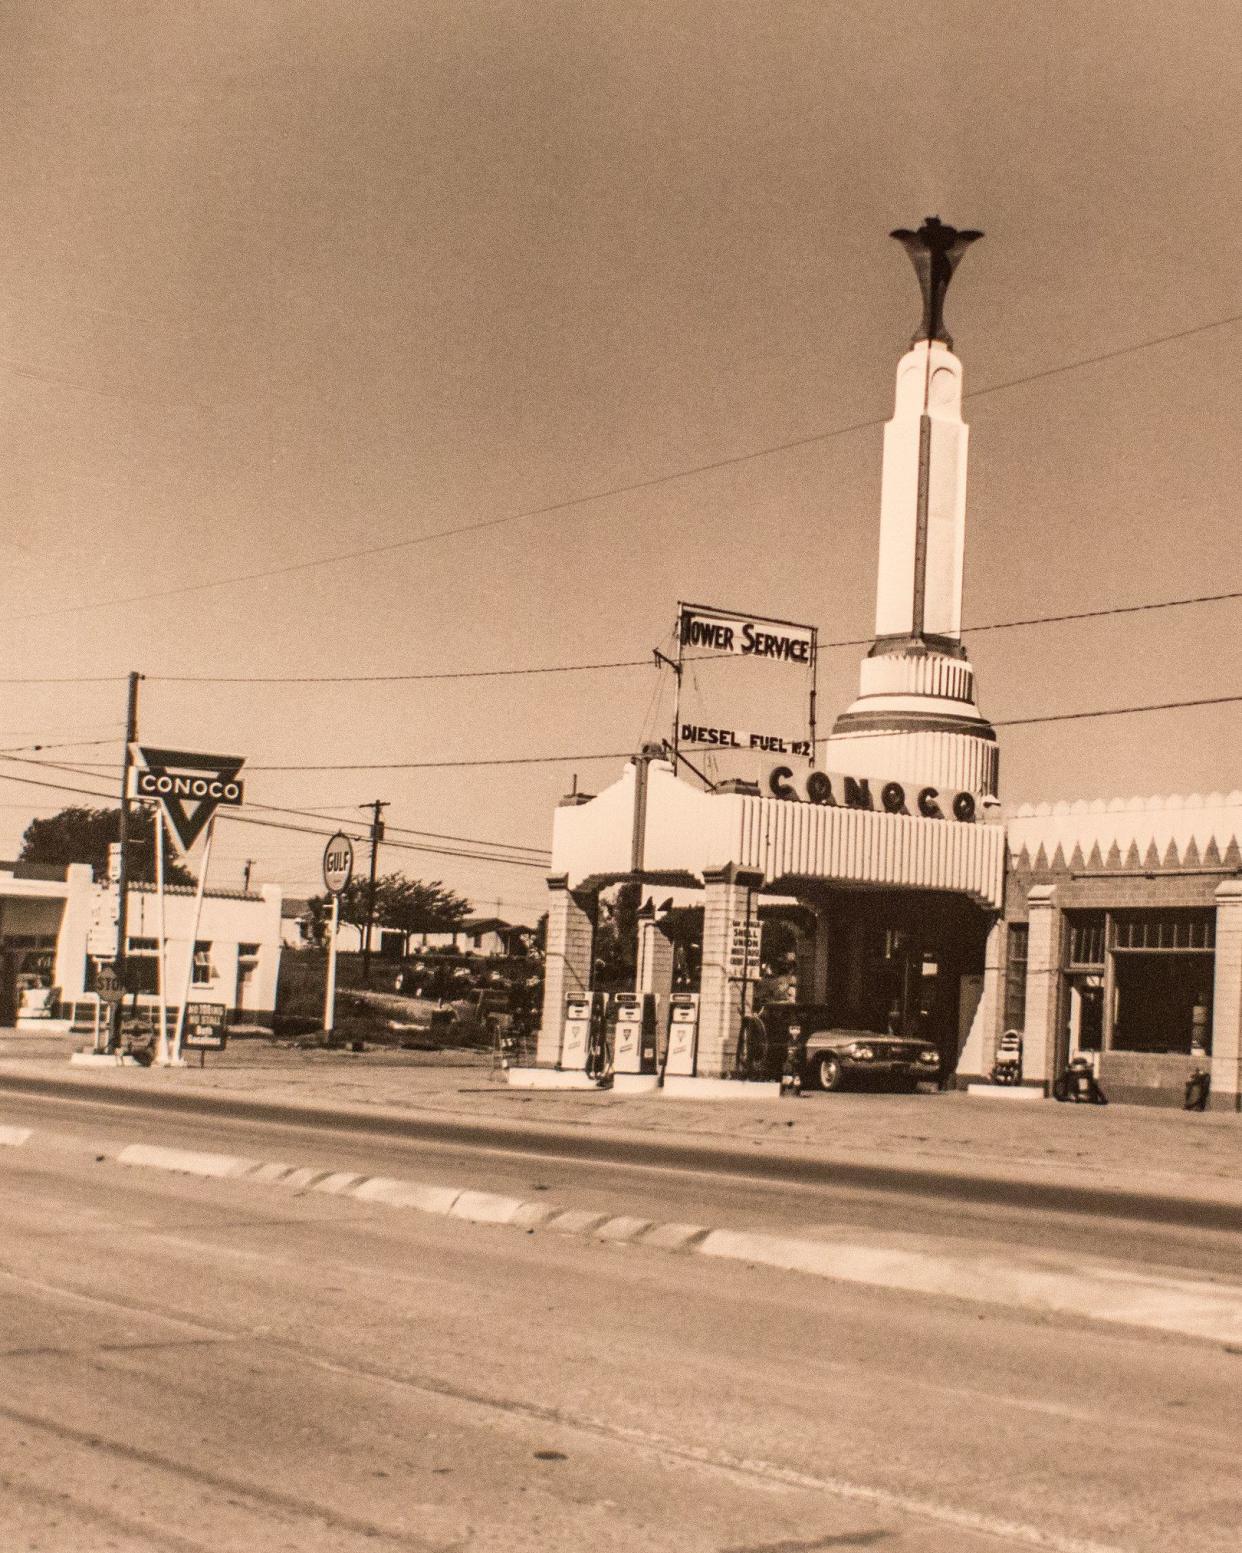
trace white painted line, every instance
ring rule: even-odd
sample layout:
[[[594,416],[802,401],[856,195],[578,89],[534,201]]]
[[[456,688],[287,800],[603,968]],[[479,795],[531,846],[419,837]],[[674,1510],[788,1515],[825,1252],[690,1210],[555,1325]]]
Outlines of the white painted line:
[[[677,1223],[655,1224],[643,1218],[556,1207],[495,1193],[252,1160],[228,1155],[134,1144],[119,1151],[117,1162],[217,1178],[244,1178],[295,1190],[308,1189],[480,1223],[539,1229],[621,1243],[637,1242],[668,1252],[684,1251],[857,1284],[1153,1329],[1228,1344],[1242,1343],[1242,1285],[1200,1282],[1144,1273],[1119,1264],[1083,1263],[1047,1257],[1023,1259],[967,1248],[937,1251],[819,1239],[814,1240]],[[0,1128],[0,1144],[22,1144],[32,1135],[29,1129]]]
[[[427,1185],[391,1178],[373,1177],[358,1187],[351,1195],[358,1199],[396,1207],[407,1207],[424,1212],[447,1215],[460,1194],[460,1189]]]
[[[28,1142],[33,1134],[32,1129],[7,1126],[0,1126],[0,1146],[21,1146]]]
[[[473,1190],[462,1190],[450,1210],[451,1216],[480,1223],[507,1224],[512,1222],[516,1214],[524,1205],[521,1199],[492,1193]]]
[[[690,1250],[711,1233],[707,1227],[690,1224],[672,1222],[656,1225],[643,1238],[643,1244],[662,1250],[673,1252]]]
[[[566,1210],[558,1213],[548,1221],[547,1227],[560,1233],[590,1235],[606,1222],[609,1216],[602,1213],[593,1213],[583,1210]]]
[[[314,1190],[334,1195],[341,1195],[365,1182],[367,1178],[360,1173],[348,1172],[333,1172],[315,1184]]]
[[[132,1144],[121,1150],[117,1157],[118,1163],[151,1167],[212,1178],[228,1178],[242,1176],[258,1168],[259,1162],[229,1155],[140,1144]]]
[[[595,1238],[609,1242],[626,1243],[635,1239],[654,1226],[652,1221],[635,1217],[622,1215],[608,1219],[594,1234]]]
[[[1227,1343],[1242,1342],[1242,1288],[1166,1278],[1098,1264],[1058,1267],[969,1252],[936,1253],[826,1241],[816,1241],[714,1229],[696,1249],[702,1255],[739,1260],[853,1283],[1055,1313],[1167,1331]]]

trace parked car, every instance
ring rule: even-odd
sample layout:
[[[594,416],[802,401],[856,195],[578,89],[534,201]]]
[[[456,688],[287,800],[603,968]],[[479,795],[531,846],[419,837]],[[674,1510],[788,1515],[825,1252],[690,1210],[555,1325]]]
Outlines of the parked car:
[[[939,1078],[940,1052],[928,1041],[839,1026],[836,1011],[826,1005],[802,1003],[769,1003],[744,1022],[737,1064],[746,1077],[779,1079],[792,1033],[797,1031],[799,1073],[803,1086],[836,1091],[855,1081],[914,1092],[920,1082],[932,1082]]]

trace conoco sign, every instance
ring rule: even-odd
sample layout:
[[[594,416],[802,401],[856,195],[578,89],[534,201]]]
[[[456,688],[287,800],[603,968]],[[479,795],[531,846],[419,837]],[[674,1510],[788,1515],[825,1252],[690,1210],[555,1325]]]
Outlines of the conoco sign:
[[[786,801],[805,802],[822,806],[869,810],[929,819],[952,819],[962,823],[972,823],[978,815],[975,795],[967,790],[945,793],[933,786],[913,784],[908,786],[896,781],[876,782],[874,790],[871,779],[842,776],[812,769],[796,781],[793,770],[785,765],[776,765],[769,771],[765,785],[770,796]]]

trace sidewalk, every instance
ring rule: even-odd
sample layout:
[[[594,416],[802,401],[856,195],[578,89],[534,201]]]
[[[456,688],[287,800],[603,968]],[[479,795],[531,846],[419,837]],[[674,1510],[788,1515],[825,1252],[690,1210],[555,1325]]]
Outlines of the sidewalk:
[[[203,1069],[74,1068],[67,1057],[83,1045],[81,1037],[34,1036],[0,1029],[0,1120],[4,1111],[3,1078],[8,1075],[70,1083],[84,1091],[122,1088],[329,1108],[333,1112],[424,1116],[570,1129],[762,1150],[782,1154],[1063,1185],[1148,1192],[1197,1199],[1242,1203],[1242,1119],[1226,1114],[1137,1107],[1090,1107],[1041,1102],[1023,1104],[957,1093],[808,1095],[798,1100],[730,1101],[667,1099],[657,1095],[617,1096],[604,1091],[535,1091],[510,1089],[485,1055],[461,1051],[433,1053],[375,1049],[361,1054],[302,1050],[263,1038],[234,1039],[224,1053],[210,1053]]]

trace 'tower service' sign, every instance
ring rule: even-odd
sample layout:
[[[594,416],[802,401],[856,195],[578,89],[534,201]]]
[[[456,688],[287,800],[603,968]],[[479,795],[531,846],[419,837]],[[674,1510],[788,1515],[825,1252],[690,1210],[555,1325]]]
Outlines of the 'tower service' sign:
[[[165,812],[175,839],[183,852],[189,852],[219,805],[240,806],[244,799],[243,785],[237,778],[245,757],[219,756],[139,746],[138,752],[144,764],[134,772],[133,787],[135,797],[159,800]]]
[[[700,647],[714,652],[780,661],[809,666],[812,660],[813,630],[809,627],[787,623],[718,615],[690,606],[684,606],[680,618],[679,633],[682,647]]]

